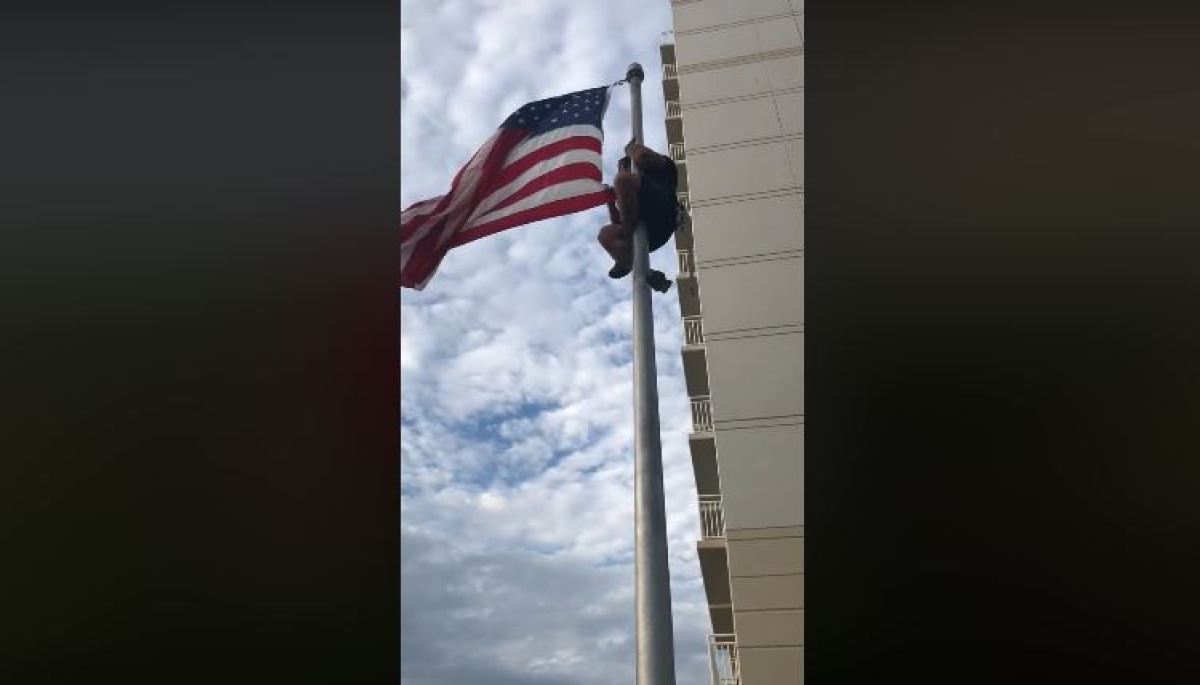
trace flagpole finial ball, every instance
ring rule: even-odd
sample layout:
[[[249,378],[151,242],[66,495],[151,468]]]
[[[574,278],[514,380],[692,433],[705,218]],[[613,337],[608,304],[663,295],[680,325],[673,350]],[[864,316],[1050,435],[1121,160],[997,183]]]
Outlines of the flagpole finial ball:
[[[644,72],[641,65],[635,61],[628,67],[626,79],[631,81],[636,78],[639,82],[644,80]]]

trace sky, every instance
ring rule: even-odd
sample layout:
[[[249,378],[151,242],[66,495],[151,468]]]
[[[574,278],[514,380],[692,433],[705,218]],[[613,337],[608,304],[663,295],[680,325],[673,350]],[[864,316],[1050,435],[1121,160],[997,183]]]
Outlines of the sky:
[[[594,240],[608,213],[604,208],[519,227],[452,250],[424,291],[401,291],[402,685],[599,685],[633,681],[633,441],[630,282],[606,277],[611,261]],[[401,0],[401,206],[446,192],[453,174],[513,110],[527,102],[618,81],[634,60],[646,69],[643,91],[646,144],[665,150],[659,46],[670,26],[670,2],[634,0]],[[700,683],[707,678],[706,636],[710,628],[695,547],[699,534],[696,494],[687,444],[690,419],[680,357],[681,335],[677,293],[653,298],[678,683]],[[615,89],[605,121],[604,169],[609,180],[631,130],[628,88]],[[673,277],[677,267],[672,242],[652,256],[652,265]]]

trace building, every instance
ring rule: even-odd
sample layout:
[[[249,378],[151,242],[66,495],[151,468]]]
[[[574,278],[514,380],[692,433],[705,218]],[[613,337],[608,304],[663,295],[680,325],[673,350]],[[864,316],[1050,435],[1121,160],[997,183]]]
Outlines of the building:
[[[803,0],[677,0],[672,3],[673,41],[661,46],[669,152],[680,167],[680,200],[691,212],[692,226],[677,233],[678,287],[685,338],[682,354],[694,424],[689,440],[697,487],[702,531],[698,551],[712,625],[709,651],[716,685],[789,685],[803,682],[804,600],[803,431],[804,427],[803,202]]]

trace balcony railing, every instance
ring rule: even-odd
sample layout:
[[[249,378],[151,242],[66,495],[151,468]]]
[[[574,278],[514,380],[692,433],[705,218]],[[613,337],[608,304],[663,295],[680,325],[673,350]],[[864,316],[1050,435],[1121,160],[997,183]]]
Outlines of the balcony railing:
[[[721,495],[699,495],[699,509],[701,525],[701,534],[703,539],[723,539],[725,535],[725,529]]]
[[[678,76],[677,65],[672,63],[665,63],[663,66],[663,79],[676,79]]]
[[[700,316],[689,316],[683,317],[684,331],[684,340],[686,345],[699,345],[704,343],[702,320]]]
[[[741,685],[740,674],[735,636],[730,634],[719,634],[709,636],[709,651],[712,680],[712,685]]]
[[[711,401],[709,396],[695,397],[691,401],[691,412],[694,432],[709,432],[713,430],[713,425]]]
[[[684,145],[680,143],[669,143],[669,154],[672,159],[677,162],[682,162],[686,161],[686,157]]]
[[[678,101],[668,100],[666,103],[666,114],[667,118],[681,118],[681,106]]]
[[[689,193],[685,192],[678,192],[677,197],[680,204],[685,210],[690,212],[690,200]]]
[[[691,250],[685,249],[681,249],[677,251],[678,253],[678,274],[681,276],[691,276],[695,274],[695,268],[693,254]]]

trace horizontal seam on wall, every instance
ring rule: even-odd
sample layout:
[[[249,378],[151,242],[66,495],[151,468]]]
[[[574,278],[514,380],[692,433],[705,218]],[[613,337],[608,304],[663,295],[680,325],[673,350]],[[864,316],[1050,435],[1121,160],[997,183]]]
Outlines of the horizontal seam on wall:
[[[741,257],[725,258],[717,260],[702,260],[698,258],[696,262],[697,268],[719,268],[747,264],[794,259],[803,259],[804,250],[802,249],[771,252]]]
[[[730,28],[784,19],[794,19],[795,17],[802,16],[802,13],[791,11],[774,15],[740,20],[721,24],[717,24],[691,29],[674,31],[674,36],[687,36],[712,32]]]
[[[678,65],[678,53],[676,57],[677,72],[680,76],[712,70],[785,58],[804,54],[804,49],[801,47],[787,48],[773,51],[756,53],[706,62],[701,62],[688,65]]]
[[[693,210],[713,206],[743,202],[749,202],[762,199],[770,199],[789,196],[803,197],[804,193],[803,187],[789,186],[784,188],[774,190],[715,197],[701,200],[693,200],[689,192],[689,204]]]
[[[687,156],[702,155],[727,150],[768,145],[781,142],[801,141],[805,138],[803,132],[778,135],[719,144],[700,147],[688,147],[685,142],[685,148]]]
[[[750,338],[771,337],[776,337],[784,335],[804,334],[803,324],[795,324],[800,327],[794,330],[782,331],[774,331],[760,332],[752,331],[737,335],[724,335],[719,337],[710,334],[705,341],[718,342],[732,340],[738,340]],[[719,422],[735,421],[754,420],[756,419],[723,419]],[[782,417],[762,417],[765,418],[784,418]]]
[[[732,103],[770,98],[779,95],[786,95],[804,92],[804,85],[790,88],[764,91],[740,96],[734,96],[685,104],[679,101],[681,112],[693,111]]]
[[[804,324],[800,323],[794,323],[771,326],[757,327],[724,331],[711,331],[706,333],[706,339],[721,339],[717,336],[742,333],[755,333],[764,331],[769,332],[801,332]],[[795,330],[799,328],[801,331]]]
[[[741,422],[762,421],[786,419],[799,418],[804,418],[803,412],[798,414],[794,414],[771,416],[748,417],[729,419],[723,419],[714,423],[728,423]]]
[[[741,340],[739,338],[761,336],[795,334],[804,334],[804,323],[776,326],[766,326],[762,328],[733,331],[709,332],[705,337],[707,341]]]
[[[769,416],[762,419],[731,419],[723,423],[743,423],[743,426],[730,426],[718,425],[723,421],[714,421],[719,424],[713,427],[724,429],[724,431],[735,431],[739,428],[768,428],[776,426],[798,426],[804,422],[804,414],[792,414],[785,416]],[[772,423],[772,421],[786,421],[783,423]],[[751,423],[747,427],[745,423]]]
[[[735,541],[746,541],[760,539],[797,538],[803,538],[803,525],[799,526],[781,526],[757,528],[736,528],[727,530],[727,534],[733,534],[740,536],[726,538]],[[748,538],[740,537],[741,534],[760,533],[768,533],[767,535]],[[798,528],[802,530],[798,533],[792,533]]]
[[[798,415],[798,420],[791,420],[791,416],[785,421],[782,419],[775,423],[763,423],[751,425],[745,425],[713,426],[722,431],[741,430],[750,430],[760,428],[768,428],[792,426],[805,424],[803,415]],[[754,420],[744,420],[748,422]],[[711,434],[710,431],[705,433]]]

